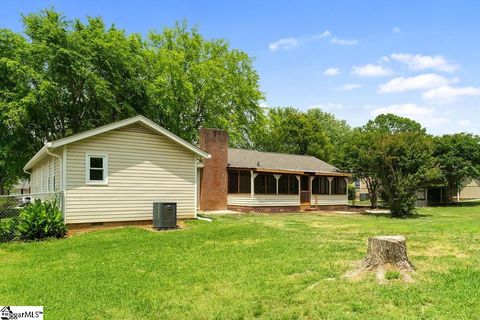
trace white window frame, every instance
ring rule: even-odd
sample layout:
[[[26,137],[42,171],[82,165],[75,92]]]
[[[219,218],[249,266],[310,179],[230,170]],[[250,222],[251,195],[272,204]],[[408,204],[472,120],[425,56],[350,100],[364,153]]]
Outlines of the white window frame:
[[[86,153],[85,177],[86,184],[89,185],[108,185],[108,154],[104,153]],[[90,159],[93,158],[102,158],[103,160],[103,174],[104,172],[103,178],[105,178],[101,181],[97,180],[90,180]]]

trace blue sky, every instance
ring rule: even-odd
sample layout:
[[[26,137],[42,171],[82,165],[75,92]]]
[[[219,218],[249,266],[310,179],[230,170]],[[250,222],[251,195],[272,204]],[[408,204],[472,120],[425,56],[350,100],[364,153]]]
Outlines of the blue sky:
[[[175,21],[185,19],[192,25],[197,25],[206,38],[226,38],[232,46],[243,50],[253,57],[261,79],[261,87],[266,96],[265,106],[294,106],[303,110],[318,106],[355,126],[361,125],[379,113],[390,112],[410,117],[422,123],[433,134],[466,131],[480,133],[480,12],[479,1],[395,1],[204,1],[91,1],[65,1],[41,0],[33,1],[3,0],[0,4],[0,27],[18,31],[22,30],[20,14],[30,13],[52,6],[70,18],[84,18],[88,16],[102,16],[107,23],[113,23],[129,32],[146,33],[151,30],[160,30],[166,26],[172,26]]]

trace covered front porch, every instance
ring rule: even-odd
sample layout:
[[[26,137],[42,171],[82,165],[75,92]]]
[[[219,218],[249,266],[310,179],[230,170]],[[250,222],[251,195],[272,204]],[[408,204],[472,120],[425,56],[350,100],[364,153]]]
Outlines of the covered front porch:
[[[228,170],[228,195],[227,200],[228,208],[233,210],[271,212],[291,212],[313,207],[344,206],[348,205],[348,174],[342,173],[331,173],[296,171],[238,168]]]

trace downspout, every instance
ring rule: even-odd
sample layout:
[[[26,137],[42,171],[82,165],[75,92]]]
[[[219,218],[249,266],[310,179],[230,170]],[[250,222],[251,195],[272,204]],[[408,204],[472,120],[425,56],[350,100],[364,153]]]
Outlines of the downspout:
[[[198,209],[200,186],[199,184],[200,180],[198,174],[199,176],[199,172],[198,169],[202,167],[204,167],[203,166],[197,158],[196,156],[195,159],[195,219],[203,221],[212,222],[212,219],[207,217],[203,217],[198,214]]]
[[[62,193],[62,211],[64,218],[64,222],[66,222],[65,203],[65,192],[64,188],[65,182],[63,178],[64,177],[63,172],[64,168],[63,167],[63,160],[61,156],[52,152],[51,153],[50,147],[51,149],[51,143],[45,143],[45,150],[47,154],[58,159],[60,164],[60,174]]]
[[[28,171],[24,168],[23,167],[23,172],[29,175],[29,192],[27,193],[31,194],[31,175],[32,173]]]

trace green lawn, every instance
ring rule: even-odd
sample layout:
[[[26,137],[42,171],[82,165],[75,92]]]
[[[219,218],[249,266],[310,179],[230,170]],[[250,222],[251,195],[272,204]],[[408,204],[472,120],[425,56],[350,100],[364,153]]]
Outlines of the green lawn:
[[[288,319],[478,319],[480,315],[480,202],[465,207],[431,208],[421,209],[419,218],[402,220],[360,215],[325,215],[303,214],[221,216],[213,222],[189,221],[183,231],[153,232],[137,227],[122,228],[90,232],[62,240],[33,243],[0,244],[0,305],[43,305],[47,319],[239,319],[247,318]],[[410,258],[417,269],[413,283],[406,284],[394,278],[381,285],[376,282],[373,275],[358,281],[347,280],[341,277],[366,253],[366,240],[370,235],[406,235]]]

